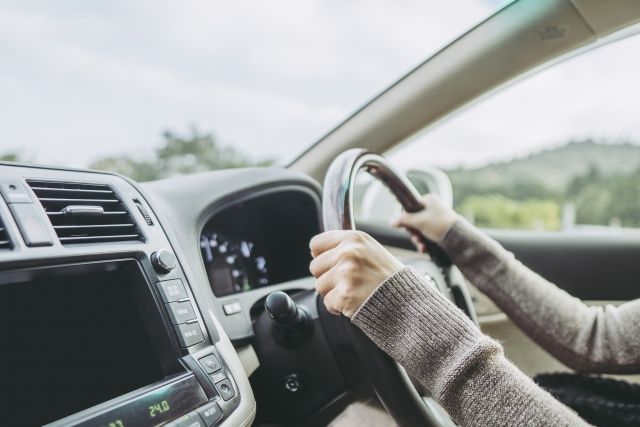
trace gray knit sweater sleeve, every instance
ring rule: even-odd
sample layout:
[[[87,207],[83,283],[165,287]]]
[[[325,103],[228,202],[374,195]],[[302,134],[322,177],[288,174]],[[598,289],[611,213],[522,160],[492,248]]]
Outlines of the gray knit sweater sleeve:
[[[430,286],[410,267],[405,267],[382,283],[352,317],[352,322],[362,329],[374,342],[403,366],[409,374],[423,383],[457,423],[463,426],[577,426],[586,425],[584,421],[536,385],[504,357],[501,346],[485,335],[456,307]]]
[[[640,300],[631,301],[619,306],[589,307],[527,268],[496,242],[460,218],[445,237],[442,246],[462,272],[470,281],[486,294],[525,332],[550,353],[568,366],[578,371],[598,373],[640,373]],[[580,268],[580,266],[567,266],[567,268]]]

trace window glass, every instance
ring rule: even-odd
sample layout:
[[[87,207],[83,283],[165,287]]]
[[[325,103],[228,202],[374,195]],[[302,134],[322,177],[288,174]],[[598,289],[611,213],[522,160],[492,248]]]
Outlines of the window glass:
[[[277,0],[268,2],[244,0],[128,1],[89,2],[62,0],[51,2],[0,2],[0,120],[0,159],[118,171],[140,181],[215,169],[286,162],[376,94],[451,41],[508,2],[504,0],[406,0],[401,3],[378,0]]]
[[[453,116],[431,130],[415,138],[389,154],[390,159],[403,169],[436,166],[444,170],[452,180],[455,209],[480,227],[509,229],[607,231],[640,225],[640,36],[635,35],[587,52],[546,69],[508,87]]]

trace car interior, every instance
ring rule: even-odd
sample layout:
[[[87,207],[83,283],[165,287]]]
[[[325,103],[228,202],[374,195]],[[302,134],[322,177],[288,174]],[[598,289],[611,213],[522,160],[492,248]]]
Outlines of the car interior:
[[[451,199],[451,184],[442,172],[425,170],[424,177],[406,177],[383,154],[455,112],[518,79],[582,53],[639,32],[640,2],[633,0],[520,0],[512,2],[425,61],[318,140],[286,167],[262,167],[219,170],[142,183],[115,173],[10,162],[0,162],[0,337],[4,344],[0,354],[0,426],[199,426],[352,425],[347,413],[358,405],[384,414],[392,425],[455,426],[437,402],[346,318],[329,314],[315,288],[315,279],[309,274],[309,239],[324,230],[356,228],[367,232],[408,265],[412,265],[491,336],[504,343],[507,356],[528,375],[567,369],[523,334],[496,306],[469,284],[436,245],[427,242],[427,253],[417,253],[408,233],[359,216],[354,205],[357,173],[370,175],[388,196],[383,201],[413,210],[419,193],[434,192]],[[502,230],[489,233],[528,266],[577,297],[595,304],[626,301],[638,297],[640,239],[634,234],[581,235]]]

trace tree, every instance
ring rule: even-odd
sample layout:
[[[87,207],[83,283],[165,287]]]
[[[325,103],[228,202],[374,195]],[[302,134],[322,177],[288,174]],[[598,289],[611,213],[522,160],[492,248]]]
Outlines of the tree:
[[[25,157],[22,152],[18,151],[14,151],[12,152],[8,152],[0,155],[0,161],[17,162],[29,162],[33,160],[30,158]]]
[[[254,162],[243,153],[232,147],[220,145],[211,133],[200,133],[197,128],[191,127],[191,134],[185,137],[168,130],[162,134],[163,141],[161,145],[155,149],[153,156],[149,159],[140,160],[127,155],[101,158],[90,164],[92,168],[120,173],[141,182],[174,176],[213,170],[254,166],[266,166],[274,163],[271,159]]]
[[[576,206],[576,219],[578,223],[586,224],[607,225],[614,223],[629,227],[640,227],[640,169],[628,174],[619,174],[604,176],[591,170],[586,174],[575,178],[567,191],[567,199],[571,200]]]
[[[491,228],[507,228],[556,230],[560,228],[560,207],[555,200],[546,200],[530,199],[523,201],[514,200],[499,194],[490,194],[492,195],[473,196],[466,198],[458,207],[459,212],[474,222],[477,226]]]
[[[164,176],[160,167],[155,161],[145,161],[137,160],[127,156],[116,156],[114,157],[107,157],[99,159],[90,164],[90,168],[100,170],[115,172],[129,177],[139,182],[144,182],[159,179]]]

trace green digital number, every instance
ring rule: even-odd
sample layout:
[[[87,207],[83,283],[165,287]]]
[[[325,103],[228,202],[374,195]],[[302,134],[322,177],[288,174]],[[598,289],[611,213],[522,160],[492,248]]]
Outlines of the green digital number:
[[[124,423],[119,419],[112,422],[109,422],[108,426],[106,427],[124,427]]]
[[[166,412],[169,411],[170,407],[169,403],[166,399],[162,401],[154,404],[148,407],[149,411],[149,416],[153,418],[154,417],[161,414]]]

